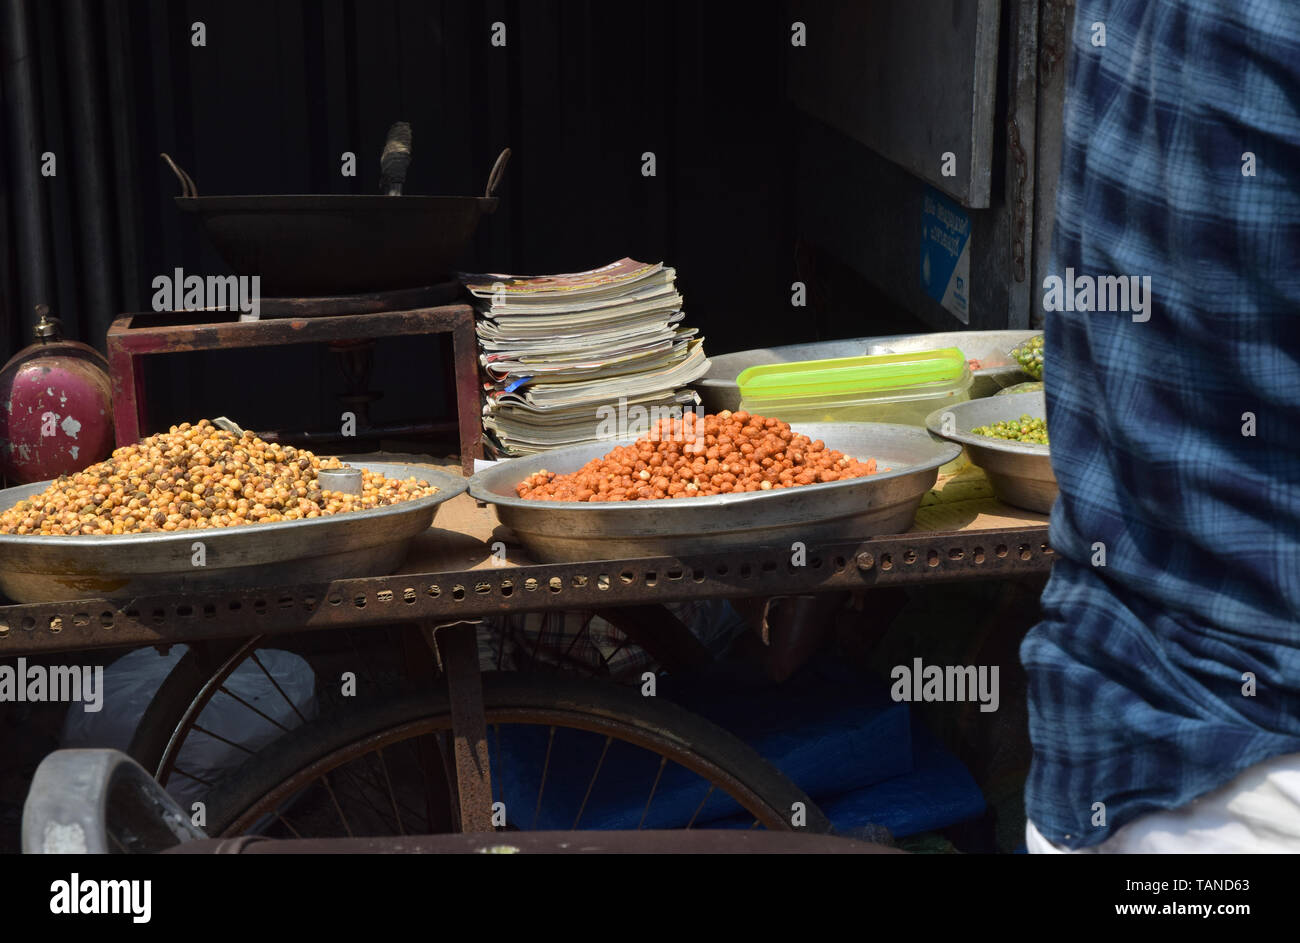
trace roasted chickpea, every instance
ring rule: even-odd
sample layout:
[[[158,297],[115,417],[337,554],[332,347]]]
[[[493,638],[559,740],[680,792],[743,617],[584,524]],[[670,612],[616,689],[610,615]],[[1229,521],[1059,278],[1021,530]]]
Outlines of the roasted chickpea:
[[[318,467],[340,467],[338,458],[320,459],[306,451],[263,442],[250,432],[238,437],[204,420],[173,426],[169,431],[115,450],[108,460],[52,483],[46,490],[0,513],[0,533],[56,535],[136,533],[243,525],[258,520],[290,520],[389,505],[435,493],[437,489],[415,479],[400,482],[364,472],[362,494],[325,507],[316,474]]]

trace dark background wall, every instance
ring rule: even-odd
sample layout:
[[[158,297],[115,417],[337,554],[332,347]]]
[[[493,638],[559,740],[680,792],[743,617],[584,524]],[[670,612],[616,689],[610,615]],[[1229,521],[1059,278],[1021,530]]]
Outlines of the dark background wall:
[[[798,166],[801,116],[785,99],[790,20],[781,3],[396,0],[102,0],[4,0],[3,95],[7,143],[0,155],[0,351],[7,355],[29,342],[33,304],[48,300],[71,336],[102,348],[105,330],[118,313],[148,309],[151,279],[178,266],[198,275],[228,271],[194,225],[171,203],[179,188],[157,155],[166,150],[194,177],[202,194],[377,192],[378,155],[390,122],[412,122],[415,154],[406,193],[481,193],[492,161],[503,145],[514,149],[496,216],[487,218],[464,265],[469,269],[535,273],[585,269],[625,255],[677,266],[689,321],[702,329],[709,352],[920,328],[851,273],[797,237],[794,180],[817,169]],[[152,425],[225,412],[255,426],[309,426],[335,421],[340,383],[328,352],[283,348],[156,359]],[[373,414],[378,420],[424,418],[439,395],[428,375],[442,363],[437,341],[379,345],[375,386],[386,392]],[[20,193],[24,160],[48,150],[57,154],[58,176],[38,179],[39,194]],[[810,307],[792,316],[789,285],[797,276],[810,282]],[[36,63],[32,100],[25,100],[21,55]],[[340,176],[340,156],[357,154],[357,177]],[[658,176],[641,176],[641,154],[655,152]],[[506,23],[507,46],[489,43],[495,21]],[[206,47],[190,44],[195,21],[206,25]],[[23,211],[35,199],[40,227]],[[43,278],[31,259],[48,260]]]

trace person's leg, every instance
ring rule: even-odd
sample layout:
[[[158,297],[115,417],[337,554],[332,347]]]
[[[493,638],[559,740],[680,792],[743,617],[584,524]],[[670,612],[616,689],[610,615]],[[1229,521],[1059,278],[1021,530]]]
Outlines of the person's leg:
[[[1042,836],[1032,821],[1026,821],[1026,843],[1028,854],[1057,854],[1090,853],[1094,852],[1096,848],[1087,848],[1074,851],[1055,845]]]
[[[1254,766],[1241,773],[1227,785],[1177,809],[1146,815],[1128,824],[1102,844],[1083,851],[1105,853],[1300,853],[1300,754],[1286,754]],[[1029,853],[1069,853],[1067,849],[1052,844],[1029,822],[1026,829],[1026,842]]]

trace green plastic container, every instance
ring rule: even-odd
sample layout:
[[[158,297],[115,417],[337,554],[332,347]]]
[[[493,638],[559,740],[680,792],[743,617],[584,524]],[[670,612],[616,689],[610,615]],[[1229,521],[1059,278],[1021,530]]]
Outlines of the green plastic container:
[[[737,378],[743,410],[791,423],[838,421],[882,422],[924,426],[926,417],[938,407],[968,401],[973,378],[964,354],[954,347],[930,351],[762,365],[745,369]]]

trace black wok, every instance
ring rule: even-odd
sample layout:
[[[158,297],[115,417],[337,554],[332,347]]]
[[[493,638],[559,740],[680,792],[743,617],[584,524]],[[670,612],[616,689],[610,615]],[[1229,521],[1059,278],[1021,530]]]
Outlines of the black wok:
[[[346,295],[427,286],[449,278],[475,234],[481,216],[496,210],[499,200],[493,196],[511,151],[507,148],[498,156],[483,197],[383,195],[317,195],[199,196],[192,180],[164,154],[186,192],[175,200],[181,210],[195,215],[220,255],[237,275],[260,276],[260,293],[265,297]]]

